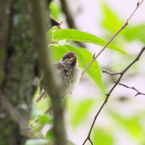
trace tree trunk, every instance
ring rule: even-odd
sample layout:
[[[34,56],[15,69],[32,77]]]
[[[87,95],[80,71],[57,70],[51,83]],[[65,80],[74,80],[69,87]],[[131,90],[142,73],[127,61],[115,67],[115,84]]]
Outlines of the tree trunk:
[[[20,145],[24,144],[27,138],[27,122],[30,118],[31,106],[32,97],[35,90],[34,79],[36,74],[35,73],[35,68],[34,70],[36,54],[32,46],[32,22],[30,13],[31,11],[30,0],[0,0],[0,59],[0,145]]]

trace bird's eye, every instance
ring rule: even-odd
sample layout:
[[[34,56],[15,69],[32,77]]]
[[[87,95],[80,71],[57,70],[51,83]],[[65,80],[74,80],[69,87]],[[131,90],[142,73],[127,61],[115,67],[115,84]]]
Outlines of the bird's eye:
[[[69,60],[72,56],[70,55],[68,55]]]

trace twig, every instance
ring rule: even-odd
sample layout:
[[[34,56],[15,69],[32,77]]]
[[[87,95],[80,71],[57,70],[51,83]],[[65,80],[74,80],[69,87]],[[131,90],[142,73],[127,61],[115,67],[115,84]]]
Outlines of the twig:
[[[117,83],[120,85],[133,90],[137,92],[135,95],[136,96],[141,95],[145,95],[145,93],[143,93],[139,91],[134,87],[131,87],[121,83]],[[115,81],[115,83],[116,83],[116,82]]]
[[[106,73],[112,75],[119,75],[120,73],[121,72],[113,73],[107,70],[104,70],[101,72]]]
[[[137,61],[138,61],[142,54],[145,50],[145,47],[143,47],[140,52],[137,56],[124,70],[119,73],[115,73],[120,75],[118,79],[111,89],[110,90],[106,95],[106,97],[104,101],[98,111],[94,118],[94,119],[91,126],[88,134],[85,140],[82,145],[86,145],[85,144],[87,141],[88,139],[90,142],[90,136],[95,123],[100,113],[107,102],[111,94],[115,88],[119,83],[123,76],[130,67]]]
[[[125,23],[114,35],[108,42],[101,50],[94,58],[88,65],[84,70],[82,73],[82,76],[92,64],[100,55],[112,41],[123,29],[127,26],[130,20],[140,6],[144,0],[141,1],[140,3],[138,0],[138,2],[135,9],[130,16],[126,21]]]

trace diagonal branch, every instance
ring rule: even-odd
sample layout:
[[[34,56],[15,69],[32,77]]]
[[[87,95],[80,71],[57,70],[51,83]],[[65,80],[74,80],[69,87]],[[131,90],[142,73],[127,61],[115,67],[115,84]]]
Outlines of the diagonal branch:
[[[124,28],[125,30],[125,28],[128,24],[130,20],[133,16],[137,10],[143,2],[144,0],[141,1],[140,3],[138,0],[138,2],[135,9],[126,21],[124,25],[118,30],[108,42],[101,50],[96,56],[95,55],[93,59],[84,70],[82,73],[82,75],[88,70],[86,69],[90,69],[89,68],[94,62],[101,54],[106,48],[114,39]]]
[[[65,14],[67,23],[70,28],[76,28],[76,25],[70,10],[70,8],[66,0],[60,0],[62,8],[62,10],[64,13]]]
[[[90,137],[92,130],[97,119],[99,115],[106,103],[107,103],[110,96],[113,91],[119,83],[122,78],[127,71],[128,69],[129,71],[129,69],[133,64],[139,60],[142,54],[145,50],[145,47],[143,47],[137,56],[124,70],[119,73],[116,73],[120,75],[118,79],[110,90],[106,95],[106,98],[102,104],[94,118],[94,119],[91,126],[88,134],[85,140],[82,145],[85,145],[86,142],[91,140]],[[112,72],[111,74],[113,74]]]

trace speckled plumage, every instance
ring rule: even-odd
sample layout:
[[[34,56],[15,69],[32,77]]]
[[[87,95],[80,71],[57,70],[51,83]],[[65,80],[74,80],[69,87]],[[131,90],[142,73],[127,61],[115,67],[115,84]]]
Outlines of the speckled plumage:
[[[76,86],[79,82],[81,75],[81,70],[78,66],[77,61],[77,54],[74,52],[69,52],[65,54],[59,62],[54,62],[52,65],[54,68],[56,80],[60,81],[59,82],[59,88],[63,90],[62,93],[63,93],[62,96],[64,97],[72,92],[72,91]],[[43,76],[43,77],[40,82],[40,92],[39,96],[36,101],[37,102],[38,102],[43,98],[45,98],[49,96],[46,92],[45,89],[45,81],[47,78],[47,76]]]

